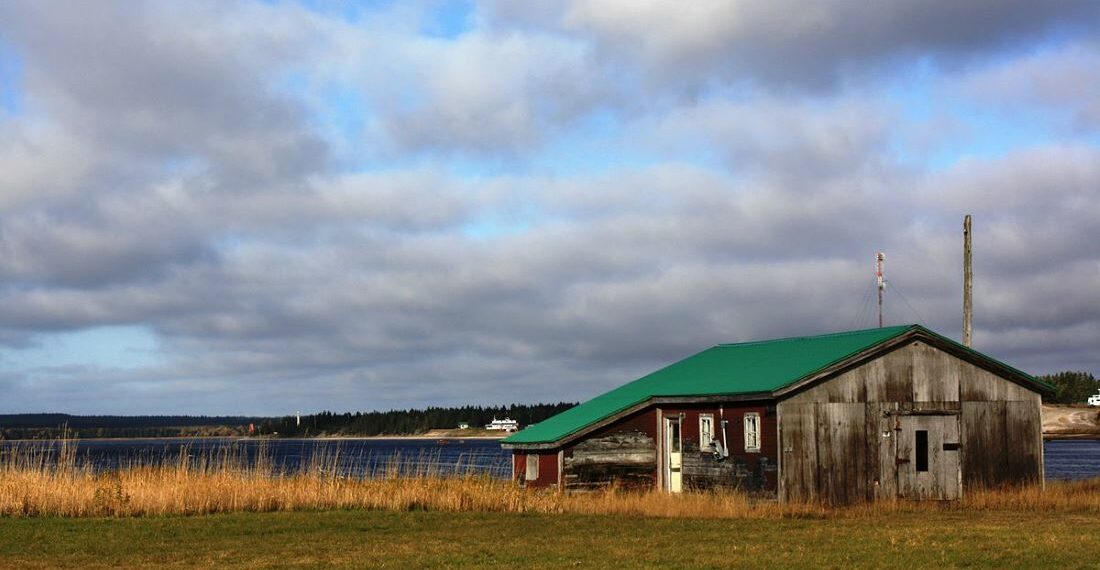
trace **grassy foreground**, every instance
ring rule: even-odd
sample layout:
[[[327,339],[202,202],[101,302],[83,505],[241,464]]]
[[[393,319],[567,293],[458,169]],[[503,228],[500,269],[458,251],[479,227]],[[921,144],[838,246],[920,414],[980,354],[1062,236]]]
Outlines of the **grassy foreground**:
[[[968,512],[946,511],[823,519],[738,520],[577,515],[354,511],[241,513],[187,517],[124,518],[0,518],[0,568],[129,568],[134,567],[191,568],[343,567],[354,568],[600,568],[847,567],[920,568],[924,567],[1095,568],[1100,515],[1048,515],[1024,512]]]
[[[0,568],[387,567],[600,568],[637,567],[696,568],[781,566],[786,567],[1095,567],[1100,539],[1100,479],[1035,487],[973,490],[952,504],[884,502],[845,507],[760,501],[736,492],[668,494],[617,490],[579,494],[523,489],[503,480],[438,471],[412,473],[396,464],[390,474],[364,479],[340,474],[338,457],[320,458],[296,473],[275,472],[264,460],[250,461],[230,453],[157,464],[136,464],[105,473],[79,466],[71,449],[62,448],[59,457],[18,450],[0,456]]]

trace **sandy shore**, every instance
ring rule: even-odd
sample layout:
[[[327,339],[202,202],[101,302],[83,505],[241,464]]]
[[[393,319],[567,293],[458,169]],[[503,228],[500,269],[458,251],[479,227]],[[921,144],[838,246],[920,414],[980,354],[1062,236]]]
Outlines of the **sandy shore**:
[[[1100,408],[1057,405],[1043,405],[1042,412],[1043,435],[1044,439],[1100,439]]]
[[[422,434],[420,435],[389,435],[367,436],[327,436],[296,438],[271,438],[274,439],[298,439],[321,440],[411,440],[500,440],[507,436],[467,436],[445,435],[432,435]]]

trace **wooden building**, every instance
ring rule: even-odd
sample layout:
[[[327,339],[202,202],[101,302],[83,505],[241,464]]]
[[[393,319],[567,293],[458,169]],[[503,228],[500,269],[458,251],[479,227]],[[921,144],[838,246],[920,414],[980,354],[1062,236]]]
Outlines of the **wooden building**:
[[[689,488],[737,488],[782,500],[820,500],[834,505],[886,498],[950,500],[977,486],[1042,483],[1041,395],[1054,389],[1029,375],[920,326],[912,325],[716,346],[604,394],[506,438],[502,444],[513,451],[513,475],[521,485],[578,490],[614,484],[626,487],[654,487],[674,492]]]

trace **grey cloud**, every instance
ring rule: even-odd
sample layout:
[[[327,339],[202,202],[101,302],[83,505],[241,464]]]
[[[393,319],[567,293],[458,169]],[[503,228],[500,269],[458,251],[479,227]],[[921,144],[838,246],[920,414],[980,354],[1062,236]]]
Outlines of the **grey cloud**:
[[[1095,33],[1100,22],[1100,7],[1091,2],[1036,3],[1025,0],[1006,2],[987,0],[960,3],[947,0],[931,2],[908,1],[869,4],[860,1],[840,0],[810,4],[795,1],[717,0],[690,3],[656,2],[642,4],[615,0],[574,0],[549,13],[545,6],[526,9],[507,2],[488,2],[483,18],[491,24],[506,26],[516,22],[529,26],[549,26],[592,38],[606,57],[640,66],[652,85],[674,84],[690,90],[705,89],[717,80],[737,84],[747,82],[777,87],[818,90],[875,73],[900,62],[914,63],[928,57],[950,67],[1008,46],[1020,46],[1055,32]]]
[[[1100,126],[1100,46],[1093,41],[1072,43],[1000,64],[967,79],[959,89],[964,94],[998,105],[1008,112],[1032,112],[1036,109],[1052,116],[1053,124],[1072,132],[1092,133]]]
[[[276,69],[282,59],[304,50],[305,34],[292,35],[277,11],[239,5],[233,7],[216,3],[170,4],[107,2],[93,5],[44,2],[14,2],[0,9],[0,34],[14,44],[26,70],[28,97],[35,112],[48,114],[80,135],[95,141],[109,141],[115,151],[137,160],[195,159],[224,171],[223,176],[249,181],[270,179],[313,171],[324,159],[324,143],[302,128],[305,114],[292,100],[275,95],[265,72]]]
[[[877,174],[884,175],[898,167],[879,150],[889,145],[891,129],[899,120],[879,102],[850,97],[842,100],[811,103],[777,98],[736,103],[724,101],[685,105],[640,128],[643,134],[639,138],[662,150],[664,155],[707,152],[726,162],[731,169],[776,181],[792,188],[801,185],[808,189],[821,189],[832,180]]]
[[[5,306],[26,307],[15,315],[84,314],[87,320],[118,318],[150,322],[161,335],[171,367],[144,372],[189,405],[225,409],[205,390],[255,394],[262,385],[264,395],[235,403],[268,413],[283,413],[287,405],[360,408],[495,399],[533,400],[584,397],[716,342],[841,329],[871,323],[859,320],[860,301],[870,278],[870,254],[879,246],[889,251],[891,275],[932,326],[949,333],[957,328],[957,229],[926,226],[910,213],[876,219],[860,209],[859,200],[841,201],[814,220],[778,215],[765,224],[766,203],[759,198],[740,206],[741,217],[703,215],[713,204],[727,201],[735,180],[705,188],[686,183],[681,196],[667,179],[627,172],[598,182],[609,189],[625,186],[663,197],[663,203],[636,203],[625,213],[581,207],[585,217],[577,223],[564,219],[490,242],[467,239],[453,229],[381,239],[368,236],[290,246],[240,247],[216,264],[196,265],[155,283],[84,292],[43,291],[5,298]],[[1012,332],[1026,324],[1054,332],[1088,321],[1089,273],[1074,274],[1084,289],[1051,288],[1047,282],[1015,279],[990,291],[997,267],[988,263],[998,244],[980,241],[979,348],[1009,359],[1018,354],[1037,366],[1050,361],[1014,349]],[[891,291],[890,322],[916,321]],[[1081,356],[1067,355],[1058,364],[1088,365]],[[954,220],[953,208],[946,204],[935,220]],[[1045,318],[1020,308],[1055,307]],[[551,195],[568,200],[559,181]],[[641,179],[651,179],[656,189],[639,188]],[[1013,213],[1026,220],[1025,203]]]
[[[365,37],[358,28],[336,27],[332,51],[341,62],[317,73],[320,81],[335,82],[361,94],[363,106],[374,110],[367,142],[378,154],[434,151],[475,155],[514,155],[540,146],[549,136],[604,103],[613,91],[606,85],[588,57],[586,45],[560,36],[544,34],[494,33],[476,30],[451,40],[399,37],[384,29]],[[380,52],[385,52],[390,64],[380,67],[372,59]]]
[[[1100,228],[1093,222],[1099,214],[1100,182],[1100,155],[1095,148],[1084,146],[1051,146],[1013,152],[1002,158],[969,160],[923,182],[915,198],[923,211],[938,210],[973,213],[981,219],[980,234],[994,246],[984,255],[994,271],[1003,276],[1021,277],[1033,272],[1059,272],[1070,263],[1091,257],[1092,253],[1085,244],[1097,243],[1100,238]]]
[[[1092,146],[1050,145],[925,173],[899,164],[889,147],[905,126],[876,95],[778,98],[755,92],[640,101],[680,90],[715,70],[728,83],[744,75],[772,85],[818,86],[918,51],[955,62],[989,53],[995,45],[1032,41],[1067,18],[1038,5],[995,16],[978,36],[967,8],[949,7],[926,17],[914,3],[878,6],[854,15],[855,4],[837,3],[801,9],[798,33],[776,40],[772,8],[748,3],[733,29],[701,3],[673,14],[622,11],[619,20],[580,3],[552,30],[535,17],[518,30],[487,21],[455,39],[409,38],[408,29],[334,22],[282,5],[142,5],[132,13],[107,6],[101,16],[4,3],[0,32],[25,56],[36,111],[3,124],[0,166],[10,168],[0,200],[0,343],[18,348],[44,333],[110,325],[141,325],[157,335],[160,360],[138,369],[44,368],[1,379],[11,411],[261,413],[477,402],[538,401],[584,398],[717,342],[829,331],[874,324],[867,306],[873,252],[888,252],[888,322],[923,321],[948,335],[960,328],[959,225],[963,213],[976,214],[977,347],[1033,372],[1096,366],[1097,214],[1098,158]],[[288,93],[271,85],[307,67],[308,90],[338,78],[357,88],[372,114],[360,161],[345,169],[329,158],[341,142],[312,123],[317,93]],[[608,107],[624,124],[609,141],[647,158],[587,172],[566,165],[531,174],[522,161],[547,141],[567,143],[587,114]],[[446,159],[455,154],[505,156],[521,155],[498,176],[493,164],[468,176]],[[669,78],[669,83],[636,90],[638,74]],[[494,223],[513,218],[522,222],[496,235]],[[636,62],[641,70],[607,64],[617,57]],[[783,66],[786,59],[808,52],[821,56]]]

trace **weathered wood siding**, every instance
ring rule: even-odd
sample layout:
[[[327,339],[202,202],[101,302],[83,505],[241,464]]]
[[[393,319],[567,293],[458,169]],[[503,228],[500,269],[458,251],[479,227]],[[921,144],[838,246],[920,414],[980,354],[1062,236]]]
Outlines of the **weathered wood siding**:
[[[947,438],[957,435],[956,449],[942,450],[961,463],[962,487],[1036,482],[1042,478],[1040,396],[1032,391],[918,340],[787,398],[778,404],[780,448],[780,495],[783,500],[818,500],[834,503],[846,503],[898,496],[898,415],[915,411],[941,410],[957,418],[958,434],[948,428]]]
[[[588,435],[573,445],[566,447],[563,452],[563,479],[565,488],[571,490],[592,489],[614,484],[624,487],[653,487],[656,482],[657,472],[656,413],[654,408],[643,410]]]

